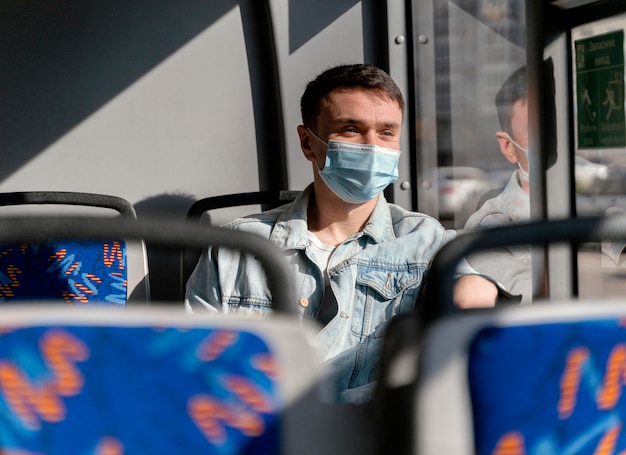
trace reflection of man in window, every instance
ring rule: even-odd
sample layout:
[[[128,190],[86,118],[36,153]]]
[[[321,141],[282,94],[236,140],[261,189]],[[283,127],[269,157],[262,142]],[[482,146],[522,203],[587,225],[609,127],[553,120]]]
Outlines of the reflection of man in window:
[[[505,225],[519,223],[530,219],[529,199],[528,154],[528,127],[527,82],[526,68],[524,66],[515,72],[504,82],[495,99],[501,130],[495,134],[502,154],[511,163],[517,166],[503,190],[496,196],[486,201],[466,222],[465,230],[482,230]],[[471,265],[477,270],[499,281],[513,294],[522,294],[522,303],[529,303],[532,299],[531,258],[529,246],[503,248],[469,258]]]

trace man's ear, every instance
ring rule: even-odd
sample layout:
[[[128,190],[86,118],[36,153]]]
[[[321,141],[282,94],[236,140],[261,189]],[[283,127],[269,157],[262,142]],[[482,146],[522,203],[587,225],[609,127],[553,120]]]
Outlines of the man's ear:
[[[303,125],[298,125],[297,130],[300,140],[300,144],[304,155],[308,161],[315,161],[315,156],[312,145],[312,140],[309,132],[307,128]]]
[[[503,131],[498,131],[495,135],[500,147],[501,152],[506,159],[510,162],[514,164],[518,163],[518,158],[516,150],[514,145],[511,141],[508,134]]]

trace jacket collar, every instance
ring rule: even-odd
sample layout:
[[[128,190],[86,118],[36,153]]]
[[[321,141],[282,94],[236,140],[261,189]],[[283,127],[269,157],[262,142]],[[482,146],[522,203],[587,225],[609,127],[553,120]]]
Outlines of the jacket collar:
[[[308,244],[308,237],[307,212],[313,185],[311,184],[280,214],[269,239],[282,249],[304,249]],[[388,204],[382,193],[371,215],[362,232],[356,236],[367,235],[376,243],[381,243],[393,240],[396,238],[393,228],[393,223]]]
[[[519,182],[517,172],[513,172],[508,183],[502,193],[502,201],[511,218],[516,222],[521,222],[530,219],[530,207],[529,194],[523,190]]]

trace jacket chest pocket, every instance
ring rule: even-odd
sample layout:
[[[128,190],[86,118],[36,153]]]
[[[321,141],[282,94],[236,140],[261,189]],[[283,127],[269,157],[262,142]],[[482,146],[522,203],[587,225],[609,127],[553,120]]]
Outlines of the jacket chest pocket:
[[[400,313],[406,313],[414,310],[415,301],[423,275],[423,269],[417,268],[398,270],[385,270],[369,267],[359,267],[357,278],[357,287],[352,315],[352,331],[359,336],[377,338],[383,336],[386,323],[392,317]]]

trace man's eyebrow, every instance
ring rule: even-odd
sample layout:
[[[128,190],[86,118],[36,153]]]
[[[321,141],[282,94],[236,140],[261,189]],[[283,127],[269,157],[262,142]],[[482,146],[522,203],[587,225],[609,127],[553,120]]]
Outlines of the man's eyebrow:
[[[360,125],[366,123],[366,122],[357,119],[347,118],[337,118],[331,121],[332,124],[341,124]],[[401,124],[397,122],[386,122],[381,125],[385,128],[394,129],[401,129]]]
[[[401,124],[397,122],[388,122],[383,124],[384,127],[392,129],[399,129],[401,128]]]
[[[360,121],[356,119],[348,118],[334,118],[336,119],[332,119],[331,123],[340,124],[360,124],[365,122],[361,121]]]

